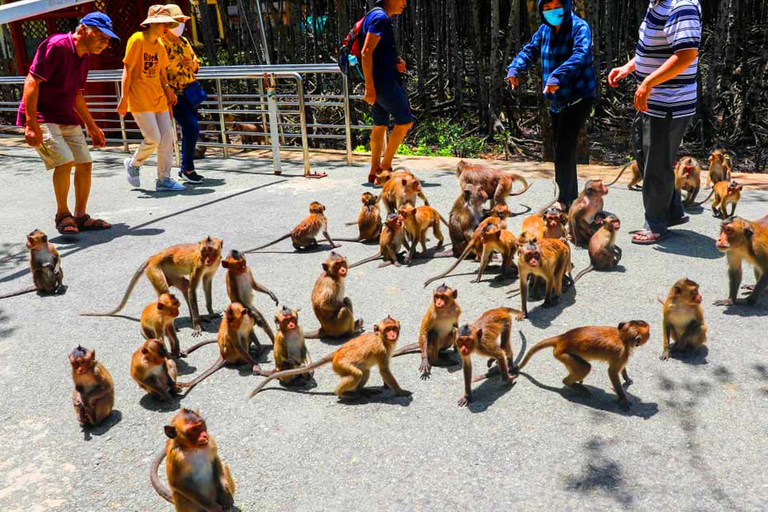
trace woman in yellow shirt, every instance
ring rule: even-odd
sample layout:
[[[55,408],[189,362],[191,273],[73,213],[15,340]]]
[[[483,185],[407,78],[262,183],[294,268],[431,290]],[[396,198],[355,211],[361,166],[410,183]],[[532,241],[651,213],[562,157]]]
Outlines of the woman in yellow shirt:
[[[170,175],[173,159],[173,129],[169,109],[178,102],[176,95],[168,82],[166,71],[169,65],[168,57],[165,49],[158,39],[178,24],[163,5],[154,5],[149,8],[148,17],[141,24],[146,30],[133,34],[127,43],[122,80],[123,95],[118,105],[117,111],[122,117],[130,110],[144,138],[140,146],[132,157],[125,159],[124,165],[128,182],[134,187],[140,187],[140,166],[157,150],[157,170],[156,191],[179,191],[185,189],[184,185],[172,179]]]
[[[185,26],[185,22],[191,18],[184,15],[179,6],[174,4],[166,4],[166,8],[174,19],[179,23],[178,27],[171,29],[161,38],[161,42],[165,48],[169,59],[169,66],[167,72],[169,84],[177,96],[178,101],[173,110],[173,115],[182,132],[180,178],[192,184],[202,183],[203,177],[195,172],[194,161],[194,154],[199,135],[198,108],[201,102],[205,99],[205,95],[200,86],[196,82],[196,74],[200,66],[200,62],[188,40],[182,36]]]

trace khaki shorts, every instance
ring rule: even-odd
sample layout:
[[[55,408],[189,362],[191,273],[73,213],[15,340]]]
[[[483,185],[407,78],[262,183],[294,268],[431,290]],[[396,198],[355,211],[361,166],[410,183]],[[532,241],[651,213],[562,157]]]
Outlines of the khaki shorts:
[[[51,170],[58,166],[73,162],[77,164],[90,163],[92,160],[83,131],[79,125],[62,125],[51,123],[41,123],[41,129],[43,137],[42,144],[36,148],[44,163],[47,170]]]

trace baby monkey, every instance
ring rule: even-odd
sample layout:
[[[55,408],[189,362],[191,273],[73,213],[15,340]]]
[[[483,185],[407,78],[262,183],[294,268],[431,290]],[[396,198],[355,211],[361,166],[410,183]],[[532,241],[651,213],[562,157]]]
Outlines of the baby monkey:
[[[349,239],[341,238],[336,239],[340,241],[359,242],[378,241],[382,227],[382,223],[380,209],[378,205],[380,197],[366,191],[362,195],[362,206],[357,222],[346,223],[346,225],[357,225],[359,232],[358,237]]]
[[[714,196],[712,204],[713,216],[725,219],[734,216],[737,205],[741,197],[743,186],[733,180],[729,182],[723,181],[717,183],[713,186]],[[728,204],[732,206],[730,213],[726,213]]]
[[[593,270],[610,270],[616,268],[622,257],[622,250],[615,243],[617,233],[620,227],[620,221],[614,214],[597,215],[595,221],[602,226],[591,238],[588,247],[588,251],[590,258],[590,265],[575,277],[574,283],[576,283],[585,275]]]
[[[301,367],[311,361],[306,345],[303,332],[298,323],[298,312],[283,306],[283,310],[275,316],[275,321],[278,331],[275,337],[273,354],[275,362],[275,369],[274,373]],[[280,384],[287,386],[304,385],[311,379],[313,372],[297,376],[280,378]]]
[[[62,284],[63,276],[60,256],[55,246],[48,242],[47,234],[37,229],[27,235],[26,247],[29,251],[29,265],[34,285],[30,287],[11,293],[0,295],[0,300],[36,291],[40,294],[51,294],[55,295],[64,292],[67,288]]]
[[[695,282],[686,278],[677,281],[670,290],[667,298],[663,305],[663,352],[660,359],[665,361],[670,357],[670,336],[675,343],[671,348],[672,351],[695,350],[706,343],[706,336],[707,328],[703,318],[702,297],[699,291],[699,285]]]
[[[75,386],[73,393],[73,404],[79,423],[83,426],[98,426],[111,415],[114,404],[114,388],[112,376],[103,365],[96,360],[95,351],[86,349],[78,345],[69,355],[69,359],[72,369],[72,375]]]
[[[643,345],[648,341],[650,334],[649,324],[644,321],[635,320],[621,323],[616,327],[604,327],[590,326],[573,329],[561,335],[546,339],[536,344],[526,355],[518,369],[522,370],[536,353],[548,347],[553,347],[553,356],[567,367],[569,374],[563,380],[564,385],[588,391],[582,382],[591,371],[591,366],[588,361],[600,360],[609,363],[608,373],[622,409],[629,410],[631,404],[622,386],[619,376],[620,373],[628,386],[633,382],[629,377],[626,368],[627,363],[635,348]]]
[[[166,402],[171,402],[178,391],[176,383],[178,374],[176,364],[169,356],[161,339],[149,339],[132,355],[130,374],[137,384],[148,393]]]

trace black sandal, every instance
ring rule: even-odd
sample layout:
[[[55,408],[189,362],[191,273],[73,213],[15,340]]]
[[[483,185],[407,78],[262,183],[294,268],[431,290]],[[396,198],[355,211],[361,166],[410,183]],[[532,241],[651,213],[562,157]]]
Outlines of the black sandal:
[[[68,214],[62,215],[60,218],[57,214],[55,217],[56,228],[59,233],[63,235],[74,235],[79,234],[79,230],[78,225],[75,219],[71,214],[67,213]]]
[[[82,216],[74,218],[75,221],[80,231],[86,231],[99,230],[110,229],[111,225],[105,221],[101,219],[93,219],[90,215],[86,214]],[[92,221],[90,224],[87,222]]]

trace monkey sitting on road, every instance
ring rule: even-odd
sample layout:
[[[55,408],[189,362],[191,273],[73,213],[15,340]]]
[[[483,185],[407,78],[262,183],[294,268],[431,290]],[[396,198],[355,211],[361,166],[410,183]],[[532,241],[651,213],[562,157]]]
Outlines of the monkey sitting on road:
[[[713,304],[720,306],[728,306],[745,302],[749,305],[754,305],[759,297],[768,287],[768,215],[757,221],[750,221],[737,217],[723,221],[719,238],[716,243],[717,249],[727,254],[729,285],[729,298],[717,301]],[[742,264],[744,260],[753,266],[756,280],[756,285],[744,287],[750,292],[746,300],[738,299],[738,294],[742,279]]]
[[[568,220],[571,240],[575,245],[579,245],[587,244],[589,240],[594,233],[593,224],[594,218],[597,213],[603,210],[604,202],[603,197],[608,194],[608,189],[602,182],[602,180],[588,180],[584,189],[572,204],[569,211]]]
[[[483,211],[482,207],[488,197],[481,187],[473,185],[465,185],[462,189],[460,196],[456,199],[452,207],[449,217],[449,234],[452,244],[452,253],[454,257],[460,257],[472,239],[476,229],[482,220]]]
[[[688,349],[695,350],[702,345],[706,344],[706,335],[707,329],[703,316],[703,310],[701,306],[702,298],[699,292],[699,285],[695,282],[685,278],[677,281],[670,290],[667,298],[663,305],[663,353],[660,360],[668,360],[670,353],[670,336],[675,343],[671,348],[672,351],[682,351]]]
[[[574,284],[578,282],[584,275],[593,270],[610,270],[616,268],[622,257],[622,250],[615,243],[617,233],[620,227],[620,221],[613,213],[608,215],[596,217],[596,222],[601,225],[600,229],[591,237],[588,247],[588,251],[590,258],[590,265],[576,276],[574,280]]]
[[[79,423],[83,426],[98,426],[111,415],[114,404],[114,388],[112,376],[101,363],[96,360],[95,351],[78,346],[69,355],[69,359],[72,369],[72,375],[75,386],[73,393],[73,404]]]
[[[49,242],[46,234],[37,229],[27,235],[26,247],[29,251],[29,264],[34,286],[0,296],[0,300],[36,291],[40,294],[51,294],[55,295],[64,292],[67,288],[62,284],[63,276],[60,256],[55,246]]]
[[[346,223],[346,225],[357,225],[359,230],[358,237],[349,239],[341,238],[336,239],[340,241],[359,242],[378,241],[382,226],[380,210],[378,205],[380,197],[365,191],[362,196],[362,207],[357,222]]]
[[[284,306],[281,312],[274,316],[278,331],[274,343],[275,373],[300,367],[311,361],[306,345],[303,332],[298,323],[298,312]],[[304,385],[312,377],[312,373],[291,377],[285,377],[280,380],[281,384],[288,386],[297,385]]]
[[[588,361],[600,360],[609,363],[608,374],[618,398],[621,409],[629,410],[631,404],[622,386],[619,376],[620,373],[628,386],[632,383],[626,369],[627,363],[635,348],[643,345],[649,340],[650,330],[648,322],[635,320],[621,323],[616,327],[582,327],[571,330],[563,334],[539,342],[528,352],[517,370],[518,372],[524,368],[535,354],[545,348],[553,347],[553,356],[566,366],[570,374],[563,379],[565,386],[576,387],[586,390],[582,382],[591,371],[591,366]]]
[[[132,355],[130,375],[142,389],[164,401],[170,402],[178,391],[176,383],[178,374],[176,364],[173,360],[169,358],[164,344],[161,339],[149,339]]]
[[[312,292],[311,301],[313,310],[321,326],[318,330],[304,334],[306,339],[326,337],[337,338],[359,334],[363,329],[363,318],[355,321],[351,299],[345,295],[348,266],[346,258],[332,251],[327,259],[322,265],[323,271],[316,281]]]

